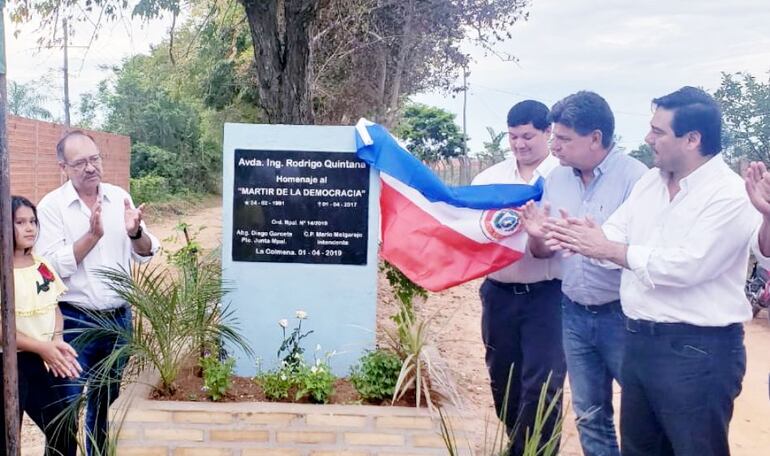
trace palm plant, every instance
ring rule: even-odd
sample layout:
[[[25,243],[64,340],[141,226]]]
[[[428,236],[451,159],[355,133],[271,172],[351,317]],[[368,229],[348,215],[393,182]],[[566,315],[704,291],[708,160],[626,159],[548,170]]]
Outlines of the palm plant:
[[[99,369],[106,375],[102,380],[109,381],[108,374],[111,368],[121,361],[130,357],[138,368],[154,367],[160,375],[159,391],[163,393],[173,393],[175,380],[181,367],[193,351],[218,351],[223,344],[237,345],[250,353],[247,342],[236,330],[232,312],[227,304],[222,301],[228,290],[222,287],[220,270],[213,254],[189,261],[173,271],[159,265],[146,265],[136,266],[131,273],[123,269],[105,269],[97,272],[108,284],[109,288],[130,305],[135,314],[134,329],[125,329],[115,322],[96,317],[99,324],[91,330],[86,331],[78,337],[103,337],[109,335],[128,342],[114,350]]]
[[[564,415],[559,406],[561,390],[557,391],[552,400],[548,400],[548,387],[551,381],[550,373],[541,388],[534,422],[531,429],[527,428],[525,434],[525,441],[522,456],[557,456],[561,438]],[[505,427],[510,381],[512,377],[513,366],[511,366],[501,413],[491,441],[485,431],[484,441],[481,455],[507,455],[513,443],[512,441],[506,441],[506,431]],[[439,413],[442,438],[449,454],[453,456],[461,454],[450,418],[439,407]],[[558,415],[550,435],[544,435],[544,428],[554,414]],[[469,454],[475,453],[470,449]]]
[[[429,328],[430,318],[424,319],[417,316],[414,311],[414,298],[427,298],[427,291],[413,282],[395,267],[386,262],[383,267],[399,306],[398,312],[390,318],[397,324],[394,330],[385,330],[391,349],[401,358],[402,366],[395,387],[392,402],[402,399],[408,391],[415,390],[416,406],[420,407],[424,400],[429,409],[434,410],[436,406],[436,400],[450,400],[456,404],[460,402],[457,392],[451,381],[447,370],[441,361],[436,349],[431,343]]]

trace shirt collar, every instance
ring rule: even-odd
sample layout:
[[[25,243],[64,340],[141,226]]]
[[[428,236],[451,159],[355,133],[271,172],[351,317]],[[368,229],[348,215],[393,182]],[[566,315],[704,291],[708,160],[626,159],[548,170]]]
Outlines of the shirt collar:
[[[67,206],[68,206],[77,201],[80,201],[80,197],[74,187],[71,180],[68,180],[65,184],[63,191],[65,202]],[[109,193],[105,185],[99,184],[99,196],[103,201],[110,202],[111,200]]]
[[[711,181],[718,177],[721,168],[726,167],[722,154],[718,153],[680,180],[679,185],[682,190],[687,190]]]
[[[537,177],[541,177],[546,178],[553,169],[559,165],[558,159],[556,159],[553,155],[549,153],[541,163],[535,168],[534,173],[533,180],[537,180]],[[518,178],[523,180],[519,172],[518,165],[515,157],[511,157],[510,161],[513,168],[514,175]]]
[[[595,176],[601,175],[606,173],[610,169],[616,158],[620,155],[623,148],[613,143],[608,150],[607,154],[601,162],[595,167],[593,171]],[[578,177],[582,176],[580,170],[573,168],[573,174]]]

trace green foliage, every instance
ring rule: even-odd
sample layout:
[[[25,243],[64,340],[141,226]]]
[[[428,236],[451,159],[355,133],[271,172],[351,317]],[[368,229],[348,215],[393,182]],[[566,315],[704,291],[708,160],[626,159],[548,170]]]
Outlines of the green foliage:
[[[562,391],[557,391],[552,401],[548,401],[548,386],[551,380],[551,375],[541,387],[532,428],[525,431],[525,442],[523,446],[522,456],[556,456],[561,438],[564,416],[558,406]],[[480,454],[494,456],[509,454],[514,442],[506,439],[505,419],[506,411],[504,407],[490,442],[486,429],[483,444]],[[439,408],[441,435],[449,455],[453,456],[461,454],[454,431],[454,426],[451,419],[442,408]],[[548,421],[554,414],[558,415],[551,435],[544,435],[544,428]],[[504,401],[506,405],[511,382],[512,366],[509,373]]]
[[[49,99],[47,95],[39,90],[39,87],[45,87],[47,82],[44,79],[39,81],[32,81],[28,83],[19,83],[12,81],[8,81],[7,94],[8,112],[14,115],[33,119],[49,121],[53,121],[53,116],[51,112],[44,107]]]
[[[294,375],[297,388],[297,392],[294,399],[298,400],[307,396],[311,402],[318,403],[327,403],[329,399],[334,392],[334,383],[336,378],[331,372],[329,365],[321,360],[317,360],[314,366],[308,366],[303,363]]]
[[[38,44],[53,45],[60,35],[53,30],[65,16],[89,29],[94,24],[94,35],[107,23],[135,16],[148,20],[165,14],[177,19],[181,11],[191,10],[189,23],[175,29],[173,44],[157,47],[157,53],[166,55],[172,66],[179,66],[183,75],[192,76],[186,69],[186,61],[197,57],[201,42],[218,41],[222,49],[214,55],[223,56],[211,64],[203,60],[201,73],[208,71],[214,90],[202,92],[210,106],[228,105],[230,95],[246,100],[252,98],[252,104],[273,123],[311,123],[316,110],[319,123],[338,123],[370,114],[377,120],[389,124],[397,117],[402,101],[409,95],[437,87],[451,94],[457,76],[467,68],[470,57],[468,49],[479,47],[503,56],[492,46],[511,37],[510,28],[527,17],[529,2],[522,0],[453,0],[429,2],[365,0],[341,0],[333,2],[302,1],[293,3],[219,0],[183,3],[178,0],[88,0],[84,3],[73,0],[49,1],[15,1],[8,13],[14,22],[36,21],[43,25]],[[237,60],[247,54],[248,72],[237,62],[231,66],[227,59]],[[190,77],[185,85],[189,86],[207,79]],[[248,81],[249,90],[241,91],[240,80]],[[236,29],[238,34],[219,33],[229,28]]]
[[[265,395],[268,399],[276,401],[287,399],[289,396],[289,392],[295,382],[293,376],[295,375],[287,368],[285,367],[278,370],[266,372],[257,376],[255,380],[262,388]]]
[[[208,396],[214,401],[220,400],[230,387],[235,363],[235,359],[230,357],[223,361],[216,356],[211,355],[200,358],[200,365],[203,371],[204,386],[203,388]]]
[[[80,96],[78,105],[76,111],[76,119],[74,122],[79,128],[90,129],[96,128],[96,122],[98,107],[99,109],[98,101],[93,93],[82,93]]]
[[[399,308],[396,314],[392,315],[391,319],[396,325],[396,330],[392,337],[392,344],[394,349],[400,356],[403,361],[409,355],[404,348],[412,344],[411,338],[412,338],[411,330],[416,319],[414,311],[414,299],[418,297],[422,299],[427,298],[427,291],[415,283],[394,266],[387,262],[383,262],[381,267],[385,272],[386,277],[394,294],[399,302]]]
[[[399,137],[405,141],[408,150],[422,161],[436,161],[440,159],[455,157],[463,154],[463,135],[455,121],[455,115],[441,108],[418,104],[412,104],[406,107],[401,120],[394,132]]]
[[[770,77],[764,82],[749,74],[740,72],[733,74],[723,73],[720,88],[713,94],[721,105],[724,123],[725,154],[731,162],[736,163],[743,158],[750,161],[762,161],[770,165],[770,97]]]
[[[632,150],[629,154],[631,157],[635,158],[645,164],[648,168],[652,168],[654,165],[654,159],[653,152],[651,148],[647,143],[643,143],[636,149]]]
[[[415,283],[395,267],[388,262],[383,262],[381,268],[385,273],[387,279],[395,295],[400,302],[411,308],[414,298],[418,297],[423,299],[427,298],[427,291],[423,288]]]
[[[167,178],[151,174],[142,177],[130,179],[131,195],[136,205],[150,202],[159,202],[167,200],[171,195]]]
[[[398,400],[411,390],[415,390],[417,407],[421,406],[423,399],[430,409],[434,409],[436,399],[447,399],[458,402],[457,392],[451,382],[445,369],[431,357],[431,353],[436,351],[431,346],[428,328],[430,319],[424,319],[417,316],[414,310],[414,297],[427,297],[427,292],[409,279],[389,263],[384,263],[383,267],[386,272],[386,276],[399,303],[399,309],[391,319],[397,324],[395,329],[385,328],[389,345],[401,361],[401,368],[394,389],[393,402]]]
[[[272,400],[280,400],[288,398],[291,388],[295,389],[294,400],[299,400],[306,396],[311,402],[326,403],[333,393],[336,377],[331,373],[328,360],[334,353],[328,353],[325,360],[316,359],[314,365],[308,367],[303,355],[305,350],[301,345],[302,340],[314,332],[311,330],[302,332],[302,322],[308,318],[307,313],[301,309],[294,313],[297,320],[296,327],[287,333],[288,319],[283,319],[278,322],[283,334],[283,339],[276,356],[282,361],[279,369],[258,374],[255,381],[262,386],[266,396]],[[320,351],[320,346],[316,346],[316,352]]]
[[[371,401],[379,401],[393,396],[396,384],[402,364],[400,358],[394,352],[383,350],[374,350],[366,353],[361,359],[359,364],[353,367],[350,378],[351,382],[359,394],[364,400]]]
[[[483,142],[484,151],[478,154],[479,157],[483,159],[489,160],[495,163],[505,160],[506,156],[511,150],[507,147],[503,147],[503,142],[506,138],[508,133],[505,131],[496,132],[492,127],[485,127],[491,139]]]
[[[334,385],[336,378],[331,372],[328,361],[316,360],[315,365],[309,366],[300,358],[299,364],[289,365],[284,362],[280,368],[256,375],[254,381],[261,386],[266,397],[271,400],[278,401],[290,399],[290,391],[294,390],[293,400],[298,401],[306,397],[313,403],[327,403],[334,391]]]
[[[96,377],[102,382],[116,382],[111,376],[116,364],[132,358],[137,368],[153,367],[159,372],[161,383],[157,388],[163,393],[172,393],[175,389],[174,382],[183,363],[190,353],[191,347],[201,356],[204,351],[216,352],[225,344],[242,348],[247,353],[251,352],[246,341],[236,330],[237,323],[224,300],[228,290],[222,283],[218,251],[203,255],[197,254],[188,261],[165,265],[155,262],[135,267],[132,271],[110,268],[99,270],[98,274],[107,284],[109,288],[130,305],[135,317],[133,330],[122,328],[119,323],[96,313],[93,317],[99,324],[78,336],[85,341],[95,337],[118,337],[128,341],[125,345],[115,349],[99,368]]]

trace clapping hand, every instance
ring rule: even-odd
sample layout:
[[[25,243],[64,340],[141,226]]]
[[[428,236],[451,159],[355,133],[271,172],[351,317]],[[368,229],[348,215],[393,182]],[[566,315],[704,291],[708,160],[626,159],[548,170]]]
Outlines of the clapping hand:
[[[770,172],[768,172],[764,163],[760,162],[752,162],[745,170],[743,175],[747,192],[752,204],[766,219],[770,219]]]
[[[126,231],[129,236],[135,236],[138,232],[141,226],[141,225],[143,215],[144,203],[133,209],[130,202],[127,198],[124,200],[125,220],[125,225]]]
[[[567,255],[577,253],[589,257],[603,259],[608,253],[608,246],[609,242],[601,228],[593,219],[588,216],[584,219],[572,217],[565,211],[561,210],[561,219],[548,219],[544,227],[547,232],[546,245],[554,251],[562,250]]]
[[[519,208],[517,209],[521,217],[522,225],[527,234],[533,237],[539,238],[543,238],[546,236],[546,232],[544,228],[545,223],[547,222],[550,211],[550,206],[548,202],[544,202],[541,208],[533,201],[531,200]]]
[[[98,201],[93,207],[91,212],[91,216],[89,222],[89,231],[96,239],[100,239],[103,236],[104,232],[102,221],[102,208],[101,203],[102,202]]]

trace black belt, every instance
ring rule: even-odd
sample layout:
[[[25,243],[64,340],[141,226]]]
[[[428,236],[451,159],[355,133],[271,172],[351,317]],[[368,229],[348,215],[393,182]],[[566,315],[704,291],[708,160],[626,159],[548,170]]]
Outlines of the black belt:
[[[611,301],[606,303],[594,305],[589,305],[583,304],[573,301],[565,296],[566,300],[577,308],[594,314],[605,313],[620,310],[621,306],[619,300]]]
[[[734,323],[726,326],[718,327],[708,327],[700,326],[684,323],[666,323],[626,318],[625,323],[626,330],[632,333],[650,335],[702,335],[737,334],[741,332],[743,328],[742,323]]]
[[[65,301],[62,301],[58,303],[60,307],[69,308],[83,313],[109,317],[109,316],[120,315],[124,313],[128,309],[128,305],[125,305],[111,309],[99,310],[81,307]]]
[[[486,280],[498,287],[511,291],[517,295],[526,294],[553,284],[555,282],[559,282],[558,279],[529,283],[515,283],[503,282],[488,278]]]

